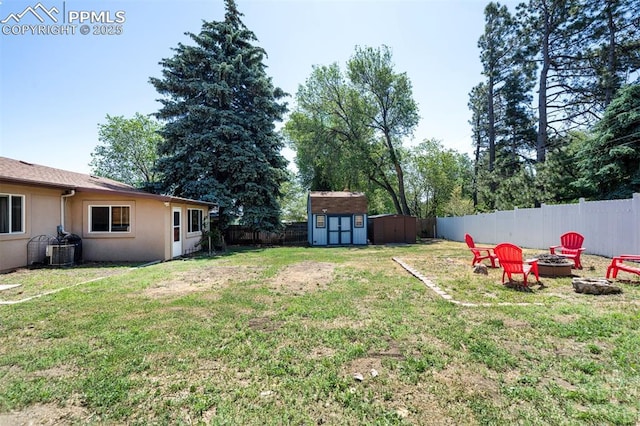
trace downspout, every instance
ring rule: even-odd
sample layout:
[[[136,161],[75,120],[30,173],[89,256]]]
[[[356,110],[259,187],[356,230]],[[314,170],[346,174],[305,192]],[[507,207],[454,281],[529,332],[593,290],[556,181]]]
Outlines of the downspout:
[[[61,195],[60,210],[60,214],[61,220],[57,230],[58,232],[58,236],[65,236],[70,234],[65,231],[64,227],[65,219],[65,207],[66,199],[75,195],[75,189],[71,189],[69,192]]]

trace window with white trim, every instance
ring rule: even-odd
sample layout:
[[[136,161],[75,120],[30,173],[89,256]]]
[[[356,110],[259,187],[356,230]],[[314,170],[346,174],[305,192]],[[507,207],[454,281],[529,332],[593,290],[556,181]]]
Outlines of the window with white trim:
[[[326,224],[326,216],[324,215],[317,215],[316,218],[316,228],[325,228]]]
[[[89,206],[89,232],[109,232],[113,233],[130,232],[130,206],[109,205],[107,206]]]
[[[5,194],[0,194],[0,234],[24,233],[25,198],[23,195]]]
[[[358,214],[354,216],[354,227],[359,228],[365,227],[364,226],[364,215],[360,214]]]
[[[197,232],[201,232],[203,229],[203,211],[200,209],[188,209],[188,233]]]

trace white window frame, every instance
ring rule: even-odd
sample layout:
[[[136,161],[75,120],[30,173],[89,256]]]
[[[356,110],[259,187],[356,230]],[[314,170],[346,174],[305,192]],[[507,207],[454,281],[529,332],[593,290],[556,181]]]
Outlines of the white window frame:
[[[92,234],[116,234],[114,235],[130,234],[132,229],[132,214],[133,210],[131,205],[123,204],[93,204],[88,206],[89,211],[88,212],[89,221],[88,226],[88,232]],[[127,208],[129,212],[128,216],[129,222],[126,230],[122,231],[118,230],[114,231],[113,229],[112,216],[112,210],[114,207]],[[108,225],[108,230],[104,231],[93,231],[93,208],[109,208],[108,217],[109,222]]]
[[[7,197],[8,201],[8,215],[7,213],[8,221],[8,232],[0,232],[0,235],[23,234],[26,232],[25,228],[26,206],[25,202],[26,198],[24,194],[0,193],[0,197]],[[12,202],[14,197],[20,198],[20,220],[21,230],[13,231],[14,216],[12,213]]]
[[[326,215],[322,214],[323,215],[316,215],[315,226],[315,228],[322,229],[322,228],[326,228]]]
[[[188,228],[187,232],[190,233],[202,233],[204,229],[204,213],[203,209],[195,208],[188,208],[187,211],[187,228]],[[199,223],[199,229],[192,229],[192,213],[195,211],[200,212]]]
[[[364,214],[355,214],[354,217],[354,228],[363,228],[364,226]]]

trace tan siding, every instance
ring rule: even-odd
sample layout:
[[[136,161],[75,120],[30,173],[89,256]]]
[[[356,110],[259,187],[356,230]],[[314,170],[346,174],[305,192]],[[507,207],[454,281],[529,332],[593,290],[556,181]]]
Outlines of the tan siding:
[[[82,239],[83,261],[147,261],[171,259],[171,209],[175,206],[183,210],[183,253],[192,250],[200,240],[200,233],[187,233],[187,208],[202,208],[205,221],[207,216],[207,209],[200,204],[176,203],[150,198],[133,198],[132,194],[108,194],[79,191],[74,195],[66,199],[64,228],[67,232],[79,235]],[[14,194],[25,195],[25,233],[8,235],[0,234],[0,272],[27,266],[27,246],[30,239],[35,236],[42,235],[56,236],[57,228],[60,224],[60,198],[64,191],[60,189],[46,189],[35,187],[2,183],[0,192]],[[117,233],[99,234],[89,232],[89,205],[129,205],[131,209],[131,232],[124,234]]]
[[[60,222],[60,197],[62,190],[36,188],[22,185],[7,184],[3,182],[0,187],[0,193],[6,193],[25,196],[25,233],[17,234],[0,234],[0,272],[27,265],[27,248],[29,240],[33,237],[40,235],[48,235],[55,236],[57,231],[56,227]]]

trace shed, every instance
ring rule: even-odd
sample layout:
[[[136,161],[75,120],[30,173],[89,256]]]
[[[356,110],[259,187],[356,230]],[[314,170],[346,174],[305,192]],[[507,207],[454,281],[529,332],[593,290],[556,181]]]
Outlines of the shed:
[[[416,244],[417,230],[417,218],[413,216],[390,214],[370,216],[368,220],[368,232],[370,240],[373,244],[403,243]]]
[[[313,191],[309,193],[307,206],[308,218],[308,241],[311,246],[367,245],[367,201],[365,193],[341,191]]]

